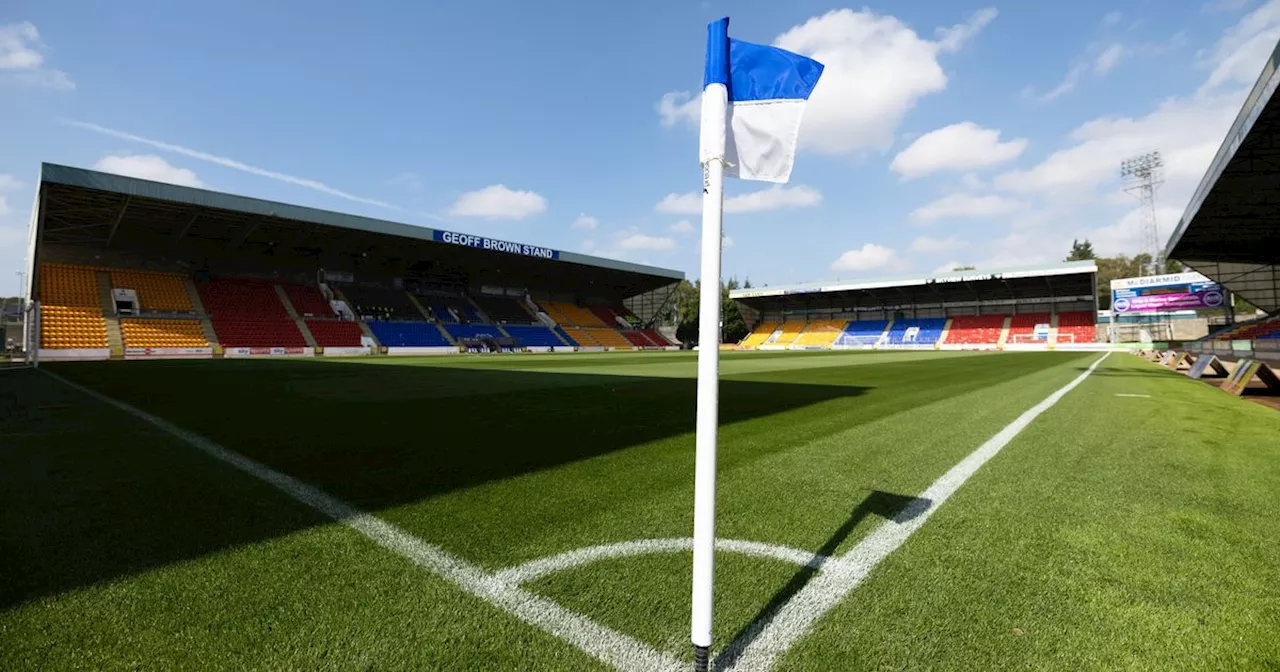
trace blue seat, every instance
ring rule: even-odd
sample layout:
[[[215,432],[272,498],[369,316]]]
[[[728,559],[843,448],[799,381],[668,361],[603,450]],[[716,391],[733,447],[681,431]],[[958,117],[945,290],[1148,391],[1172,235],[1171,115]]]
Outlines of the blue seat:
[[[873,321],[856,321],[848,323],[842,332],[837,338],[834,345],[841,346],[868,346],[876,344],[888,324],[888,320],[875,320]]]
[[[565,345],[548,327],[537,325],[517,325],[509,324],[504,326],[505,331],[522,346],[541,347],[545,346],[556,347]]]
[[[904,318],[895,321],[890,331],[888,342],[892,344],[904,344],[931,345],[936,343],[940,338],[946,322],[946,318],[931,318],[909,319]],[[919,329],[914,340],[906,340],[907,332],[914,327]]]
[[[368,325],[381,344],[387,347],[434,347],[451,345],[435,325],[423,322],[387,321],[369,321]]]

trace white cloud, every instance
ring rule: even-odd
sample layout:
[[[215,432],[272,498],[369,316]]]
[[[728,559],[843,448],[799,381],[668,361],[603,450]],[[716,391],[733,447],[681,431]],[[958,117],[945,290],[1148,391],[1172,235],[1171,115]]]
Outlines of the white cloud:
[[[171,165],[164,159],[155,155],[108,155],[100,159],[92,166],[94,170],[154,181],[163,182],[184,186],[202,188],[206,186],[191,170]]]
[[[978,11],[962,24],[936,30],[937,41],[926,40],[897,18],[865,10],[857,12],[850,9],[834,10],[790,29],[775,39],[773,45],[817,59],[826,68],[807,105],[800,141],[802,147],[822,154],[844,154],[867,149],[888,149],[904,115],[924,96],[944,90],[948,80],[938,61],[939,54],[957,51],[996,17],[996,10],[989,8]],[[669,127],[684,119],[695,126],[700,112],[698,96],[680,91],[664,95],[657,105],[662,124]]]
[[[1109,26],[1118,24],[1123,18],[1123,14],[1118,11],[1111,11],[1104,16],[1103,20],[1103,24]]]
[[[669,237],[658,237],[637,233],[633,233],[623,238],[617,242],[616,247],[619,251],[625,252],[640,251],[668,251],[674,249],[676,245],[675,240]]]
[[[970,247],[969,242],[954,235],[945,238],[936,238],[928,236],[922,236],[915,238],[908,251],[924,254],[937,254],[956,251]]]
[[[1036,94],[1034,88],[1028,87],[1023,90],[1023,96],[1034,99],[1040,102],[1046,102],[1051,101],[1069,92],[1075,88],[1081,76],[1086,71],[1087,67],[1084,63],[1074,64],[1060,83],[1048,92],[1041,94]]]
[[[685,236],[690,235],[695,231],[695,227],[687,220],[682,220],[670,226],[670,231]]]
[[[1226,83],[1235,83],[1252,86],[1257,79],[1267,58],[1271,54],[1280,38],[1280,0],[1271,0],[1244,17],[1240,22],[1225,32],[1216,45],[1202,60],[1202,65],[1213,68],[1205,86],[1211,88]]]
[[[675,125],[682,121],[690,123],[696,126],[700,121],[701,111],[701,94],[694,95],[687,92],[670,92],[663,95],[656,106],[661,119],[661,124],[667,127]]]
[[[571,224],[571,228],[579,230],[595,230],[599,224],[599,220],[584,213],[581,213]]]
[[[64,71],[42,67],[45,60],[43,51],[45,47],[34,23],[22,22],[0,25],[0,80],[25,85],[72,91],[76,85]]]
[[[730,248],[734,246],[734,239],[730,236],[722,236],[722,249],[726,249]]]
[[[910,213],[910,217],[918,223],[927,224],[946,218],[970,218],[993,217],[1012,213],[1020,207],[1019,202],[996,195],[976,196],[969,194],[957,193],[948,195],[918,208]]]
[[[1024,151],[1028,143],[1026,139],[1016,139],[1000,142],[1000,130],[984,128],[967,121],[940,128],[922,135],[893,159],[889,168],[907,179],[945,170],[968,170],[996,165],[1015,159]]]
[[[977,190],[983,188],[984,184],[982,180],[974,173],[966,173],[960,177],[960,186],[965,189],[972,190]]]
[[[193,158],[254,175],[306,188],[348,200],[394,210],[402,210],[402,208],[386,202],[356,195],[336,189],[318,181],[268,170],[254,166],[232,159],[211,154],[197,150],[135,135],[87,122],[75,121],[66,121],[68,125],[112,137],[151,146],[155,148]]]
[[[846,251],[835,261],[831,265],[831,270],[856,272],[880,270],[889,270],[902,267],[902,263],[893,249],[874,243],[866,243],[860,248]]]
[[[547,206],[546,200],[534,191],[521,191],[513,190],[500,183],[462,194],[449,210],[449,214],[457,216],[480,217],[496,219],[521,219],[544,212]]]
[[[1119,44],[1112,44],[1094,59],[1094,72],[1098,75],[1104,75],[1110,71],[1118,62],[1124,53],[1124,47]]]
[[[996,8],[989,7],[978,10],[966,22],[950,27],[937,29],[938,44],[940,49],[947,52],[954,52],[959,50],[963,44],[973,38],[987,25],[998,16]]]
[[[1103,117],[1085,123],[1069,134],[1075,145],[1055,152],[1032,168],[1007,172],[996,177],[995,184],[1001,190],[1037,195],[1060,202],[1086,203],[1094,200],[1100,187],[1110,193],[1118,190],[1119,164],[1123,159],[1155,149],[1161,150],[1166,167],[1166,181],[1160,199],[1185,203],[1217,150],[1238,110],[1242,99],[1241,92],[1208,93],[1185,99],[1167,99],[1153,112],[1143,117]]]
[[[1165,163],[1165,183],[1158,194],[1156,215],[1161,242],[1166,240],[1224,138],[1266,56],[1255,54],[1256,44],[1250,36],[1276,31],[1280,23],[1280,0],[1272,0],[1224,32],[1216,50],[1201,59],[1210,73],[1205,84],[1189,96],[1167,99],[1143,117],[1102,117],[1082,124],[1068,135],[1074,143],[1027,169],[1011,171],[996,177],[996,188],[1017,192],[1025,199],[1038,199],[1050,205],[1040,227],[1013,227],[1008,235],[985,244],[992,256],[979,265],[990,266],[1055,261],[1067,252],[1072,238],[1089,239],[1102,255],[1139,253],[1139,212],[1136,201],[1120,192],[1119,162],[1126,158],[1158,148]],[[1237,66],[1253,58],[1253,73]]]
[[[775,185],[769,188],[724,199],[724,213],[744,213],[817,206],[822,200],[821,193],[811,187],[800,185],[793,187]],[[702,194],[697,191],[683,194],[669,194],[655,206],[655,210],[660,213],[689,215],[702,213]]]

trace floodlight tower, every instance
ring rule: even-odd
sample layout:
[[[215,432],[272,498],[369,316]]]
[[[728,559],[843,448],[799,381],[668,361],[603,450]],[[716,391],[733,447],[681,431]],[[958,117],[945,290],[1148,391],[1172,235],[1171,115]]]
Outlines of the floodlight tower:
[[[1150,268],[1145,271],[1153,275],[1159,274],[1163,268],[1162,257],[1156,212],[1155,196],[1158,189],[1164,182],[1164,169],[1162,157],[1159,150],[1127,158],[1121,162],[1120,173],[1125,191],[1138,197],[1141,203],[1140,239],[1141,251],[1150,256]]]

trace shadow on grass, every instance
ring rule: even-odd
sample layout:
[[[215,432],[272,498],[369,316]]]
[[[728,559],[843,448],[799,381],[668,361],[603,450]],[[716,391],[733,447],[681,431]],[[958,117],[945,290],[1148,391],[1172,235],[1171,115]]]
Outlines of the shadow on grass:
[[[161,417],[370,512],[408,505],[459,490],[542,471],[677,436],[688,445],[665,444],[645,468],[577,488],[563,506],[581,506],[574,497],[608,497],[621,478],[633,486],[668,489],[692,478],[695,381],[690,379],[499,369],[485,365],[276,360],[73,363],[47,367],[62,376]],[[13,399],[0,426],[0,611],[23,602],[282,537],[331,522],[269,486],[213,459],[142,421],[33,371],[0,377],[0,395]],[[1052,354],[1036,356],[1005,355],[997,367],[984,357],[772,372],[724,378],[721,383],[722,464],[726,467],[787,442],[842,429],[1068,363]],[[754,423],[738,432],[776,431],[780,440],[737,447],[733,426],[787,413],[784,429]],[[888,501],[874,496],[854,513],[863,516],[884,510]],[[463,519],[448,534],[466,534]],[[558,506],[555,492],[547,493],[548,506]],[[513,499],[502,506],[533,506]]]
[[[205,366],[137,367],[132,363],[57,367],[59,374],[155,414],[364,509],[374,511],[418,501],[455,490],[543,470],[691,432],[694,424],[694,380],[339,363],[271,362],[260,366]],[[0,379],[0,411],[0,610],[28,600],[279,537],[329,521],[261,483],[138,420],[37,372]],[[727,425],[863,394],[868,387],[726,380],[721,383],[721,425]],[[629,479],[642,481],[652,475],[634,474]]]
[[[873,491],[853,509],[849,517],[814,554],[821,556],[831,556],[862,521],[871,516],[875,516],[888,520],[895,520],[900,523],[911,520],[927,510],[931,502],[927,499],[879,491]],[[729,644],[716,660],[715,670],[726,670],[733,666],[749,646],[757,639],[783,606],[804,588],[822,568],[807,566],[799,569],[741,629],[733,635]]]

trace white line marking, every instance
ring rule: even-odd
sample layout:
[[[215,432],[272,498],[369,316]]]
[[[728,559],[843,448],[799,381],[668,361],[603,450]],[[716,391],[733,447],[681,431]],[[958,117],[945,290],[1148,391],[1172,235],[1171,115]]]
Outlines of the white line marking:
[[[692,551],[693,538],[680,538],[647,539],[583,548],[537,559],[494,573],[496,578],[515,585],[521,585],[553,573],[608,559],[660,553],[671,553]],[[729,539],[716,539],[716,549],[758,557],[765,557],[819,570],[832,559],[828,557],[784,546],[750,541]]]
[[[771,669],[781,656],[821,618],[861,583],[877,564],[899,547],[930,518],[932,514],[980,468],[1041,414],[1050,408],[1082,382],[1108,357],[1108,353],[1097,360],[1075,379],[1021,415],[937,480],[917,498],[916,503],[926,508],[921,512],[914,503],[878,528],[846,554],[839,557],[772,615],[756,622],[740,640],[730,644],[717,659],[716,668],[737,671],[761,671]]]
[[[465,591],[504,609],[526,622],[563,639],[589,654],[621,670],[632,672],[666,671],[681,672],[688,666],[672,656],[633,638],[596,623],[549,600],[528,592],[411,535],[399,528],[361,511],[315,488],[202,437],[125,403],[45,371],[51,377],[100,401],[134,416],[176,437],[207,454],[270,484],[296,500],[358,532],[379,545],[446,579]]]
[[[1124,393],[1117,393],[1114,395],[1118,397],[1139,398],[1151,398],[1151,395],[1146,394]]]

